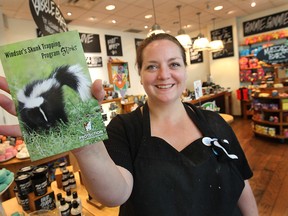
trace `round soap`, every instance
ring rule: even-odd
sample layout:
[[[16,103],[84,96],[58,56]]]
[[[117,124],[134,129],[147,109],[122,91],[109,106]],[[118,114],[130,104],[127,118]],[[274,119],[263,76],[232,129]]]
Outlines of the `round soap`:
[[[9,159],[13,157],[13,153],[11,152],[6,152],[5,155],[5,159]]]

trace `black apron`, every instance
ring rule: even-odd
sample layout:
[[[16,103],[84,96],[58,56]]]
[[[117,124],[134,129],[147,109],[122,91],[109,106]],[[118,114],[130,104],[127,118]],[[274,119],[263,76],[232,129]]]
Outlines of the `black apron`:
[[[212,146],[203,145],[202,138],[195,141],[179,152],[162,139],[157,137],[151,137],[149,110],[147,103],[143,108],[143,138],[138,150],[134,163],[134,185],[132,193],[128,201],[120,207],[120,216],[127,216],[189,216],[237,216],[241,215],[237,202],[245,185],[243,179],[229,158],[223,157],[221,160],[219,155]],[[215,137],[202,118],[193,111],[185,104],[186,111],[205,137]]]

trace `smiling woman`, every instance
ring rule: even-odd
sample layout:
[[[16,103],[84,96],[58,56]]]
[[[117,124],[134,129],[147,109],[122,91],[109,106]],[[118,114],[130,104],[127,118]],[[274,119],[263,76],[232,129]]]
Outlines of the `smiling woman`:
[[[89,194],[107,206],[115,206],[120,205],[120,215],[130,216],[163,215],[191,215],[191,211],[196,215],[227,215],[231,216],[248,215],[258,216],[257,207],[248,180],[252,175],[248,162],[234,133],[231,128],[220,115],[212,111],[199,109],[190,104],[182,103],[180,96],[185,87],[186,75],[186,58],[184,49],[175,37],[168,34],[158,34],[145,39],[137,49],[137,65],[142,84],[148,96],[147,102],[130,113],[118,115],[112,119],[107,127],[109,139],[102,142],[73,151],[85,179]],[[106,188],[100,192],[94,188]]]

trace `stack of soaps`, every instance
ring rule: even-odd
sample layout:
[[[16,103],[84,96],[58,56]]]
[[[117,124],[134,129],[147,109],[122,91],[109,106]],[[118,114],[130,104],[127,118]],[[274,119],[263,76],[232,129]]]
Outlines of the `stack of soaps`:
[[[0,171],[0,193],[1,193],[6,190],[6,189],[11,183],[14,179],[14,173],[4,168],[3,167]]]
[[[16,146],[16,148],[18,152],[16,155],[16,158],[20,159],[24,159],[30,157],[26,144],[24,142],[21,144]]]
[[[9,144],[9,141],[5,141],[5,142],[0,144],[0,162],[3,161],[9,160],[10,159],[16,156],[17,152],[18,152],[15,147]]]

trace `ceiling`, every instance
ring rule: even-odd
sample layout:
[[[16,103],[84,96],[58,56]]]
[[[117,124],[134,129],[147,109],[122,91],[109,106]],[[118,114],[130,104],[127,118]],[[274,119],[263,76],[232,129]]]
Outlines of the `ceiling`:
[[[201,12],[200,17],[200,27],[203,28],[208,25],[212,25],[217,29],[217,24],[224,20],[234,17],[240,17],[245,16],[276,7],[284,6],[283,11],[288,9],[288,0],[254,0],[258,4],[253,8],[249,5],[253,0],[154,0],[156,18],[156,22],[160,25],[162,29],[175,36],[180,29],[179,16],[179,12],[176,5],[182,5],[180,10],[182,27],[187,33],[199,30],[199,17],[196,13]],[[148,14],[153,15],[153,0],[53,0],[59,7],[68,24],[121,31],[140,33],[146,34],[151,26],[155,23],[154,18],[146,19],[143,17]],[[9,18],[14,18],[26,20],[33,20],[30,13],[29,0],[0,0],[0,11]],[[113,4],[117,7],[112,11],[106,11],[105,6]],[[214,11],[213,8],[218,5],[225,7],[219,11]],[[65,13],[72,12],[72,16],[68,17]],[[117,21],[116,25],[111,22],[112,19]],[[94,21],[90,20],[92,16],[96,19]],[[229,11],[235,11],[231,14],[228,14]],[[148,25],[148,30],[143,27]]]

